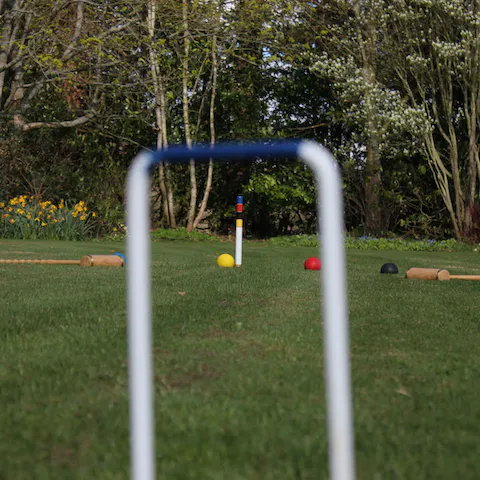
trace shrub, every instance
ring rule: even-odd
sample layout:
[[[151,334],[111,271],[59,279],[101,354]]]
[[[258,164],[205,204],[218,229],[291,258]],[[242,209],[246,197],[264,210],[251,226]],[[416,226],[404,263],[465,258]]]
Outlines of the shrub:
[[[219,239],[215,236],[210,234],[193,231],[194,232],[187,232],[186,228],[182,227],[175,229],[171,229],[159,228],[153,231],[151,235],[153,241],[158,240],[164,239],[171,240],[178,240],[201,241],[216,241]]]
[[[393,250],[402,251],[444,251],[457,250],[465,247],[454,239],[443,240],[439,241],[430,239],[409,239],[409,240],[397,238],[354,237],[345,236],[345,245],[347,249]],[[319,240],[317,235],[292,235],[294,236],[277,237],[270,239],[271,245],[288,246],[319,247]]]

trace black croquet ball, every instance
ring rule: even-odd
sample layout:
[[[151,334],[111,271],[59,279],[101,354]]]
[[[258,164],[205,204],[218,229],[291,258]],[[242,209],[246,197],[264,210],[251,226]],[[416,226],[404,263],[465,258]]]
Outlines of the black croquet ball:
[[[385,273],[390,274],[395,274],[399,273],[398,269],[396,265],[392,263],[384,263],[381,268],[380,273],[385,274]]]

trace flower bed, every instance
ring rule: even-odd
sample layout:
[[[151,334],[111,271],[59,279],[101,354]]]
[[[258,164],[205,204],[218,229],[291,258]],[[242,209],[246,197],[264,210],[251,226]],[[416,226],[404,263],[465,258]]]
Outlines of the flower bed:
[[[0,203],[0,238],[19,239],[36,239],[83,240],[91,234],[97,213],[89,210],[85,202],[81,201],[70,207],[62,200],[56,205],[50,201],[44,201],[31,196],[22,195]]]

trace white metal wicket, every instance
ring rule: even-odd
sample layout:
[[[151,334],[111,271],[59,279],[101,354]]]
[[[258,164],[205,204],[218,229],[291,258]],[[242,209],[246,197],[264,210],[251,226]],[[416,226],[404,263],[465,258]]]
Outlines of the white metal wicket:
[[[128,174],[127,191],[127,225],[128,229],[127,246],[127,276],[130,419],[131,443],[131,475],[134,480],[155,480],[155,449],[151,310],[150,279],[150,210],[149,201],[151,168],[162,160],[183,163],[192,158],[205,161],[209,159],[243,160],[266,156],[300,158],[313,170],[318,187],[317,204],[320,222],[322,273],[325,366],[326,380],[330,479],[335,480],[355,480],[355,470],[353,439],[353,427],[349,352],[345,254],[343,228],[343,201],[340,175],[335,161],[327,150],[314,142],[304,141],[298,143],[274,143],[267,145],[252,144],[216,146],[212,149],[195,148],[191,151],[184,147],[172,148],[165,152],[141,152],[134,160]]]

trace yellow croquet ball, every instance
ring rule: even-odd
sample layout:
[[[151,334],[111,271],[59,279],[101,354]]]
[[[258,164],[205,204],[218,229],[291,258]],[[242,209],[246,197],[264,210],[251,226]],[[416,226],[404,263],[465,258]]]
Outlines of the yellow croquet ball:
[[[231,255],[227,254],[222,254],[217,258],[217,262],[218,266],[223,267],[227,267],[229,268],[234,267],[234,259]]]

